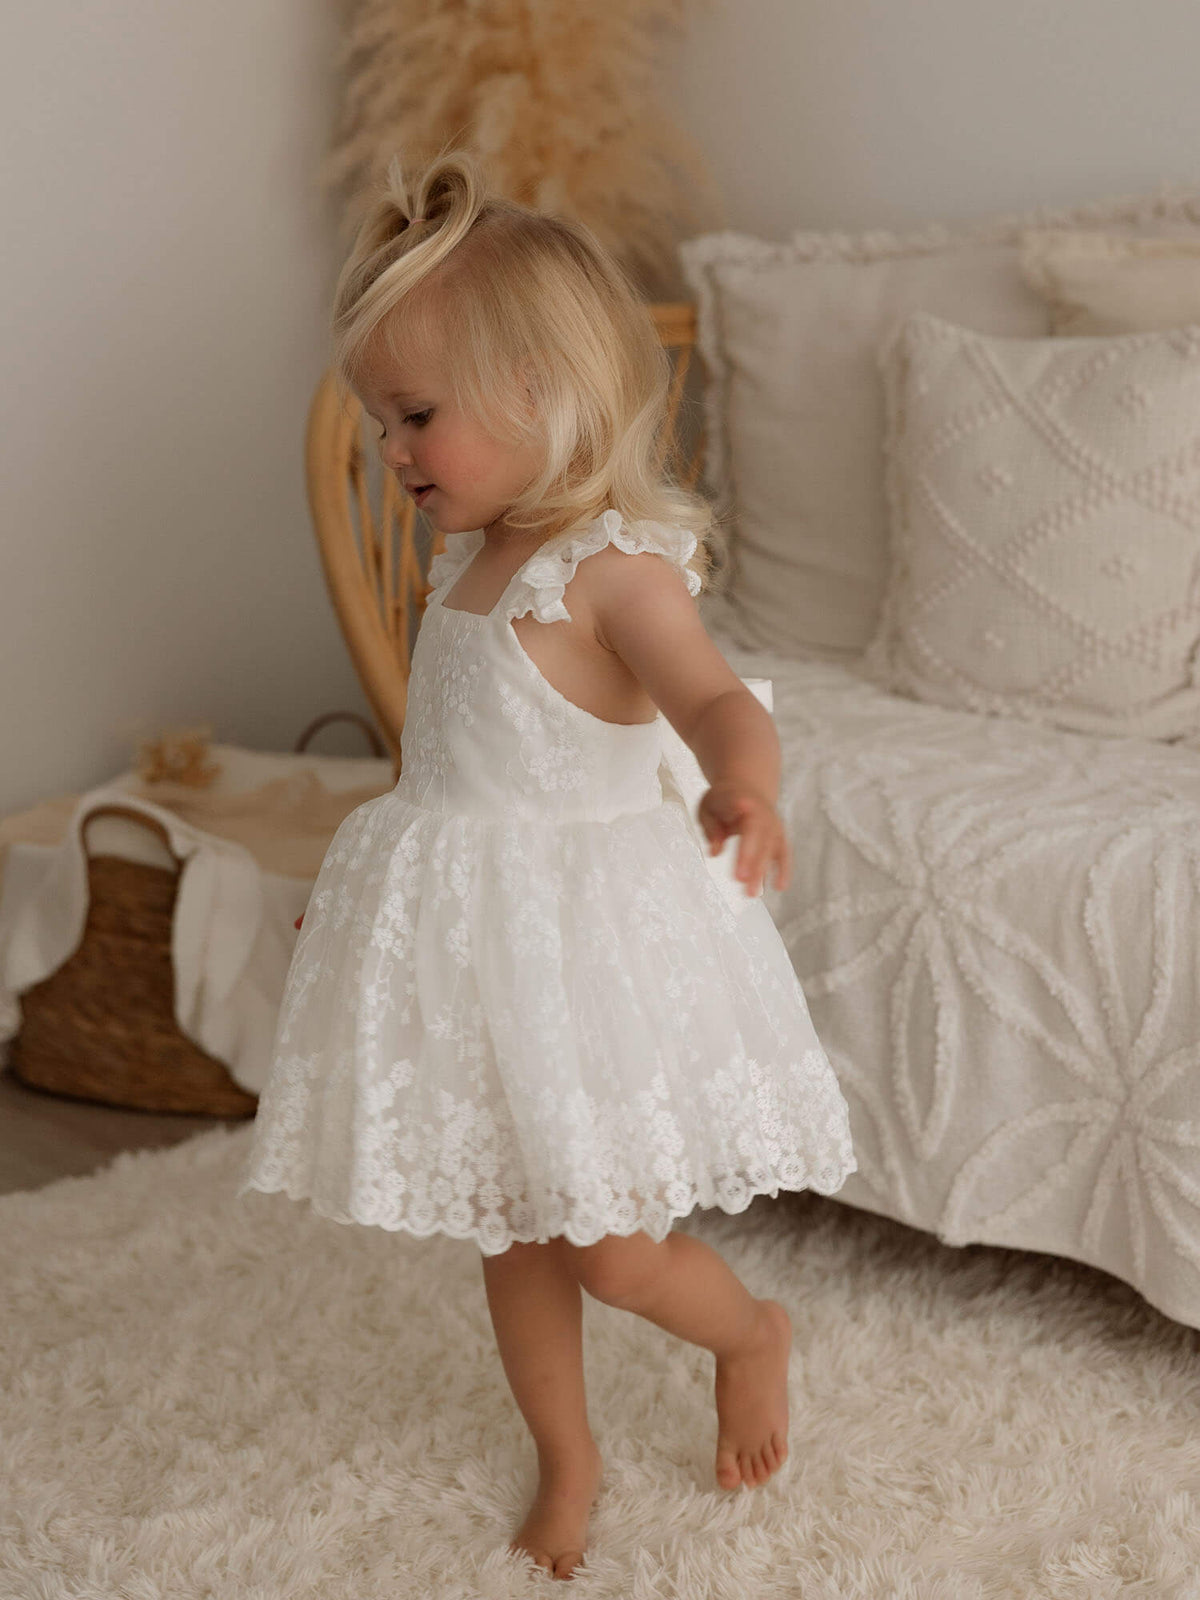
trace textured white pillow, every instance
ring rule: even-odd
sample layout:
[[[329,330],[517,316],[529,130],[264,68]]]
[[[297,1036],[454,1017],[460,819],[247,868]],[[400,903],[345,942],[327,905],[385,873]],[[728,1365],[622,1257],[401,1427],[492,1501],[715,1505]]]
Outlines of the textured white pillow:
[[[729,232],[700,236],[679,246],[684,273],[697,302],[699,346],[705,369],[706,485],[730,531],[728,588],[721,600],[721,627],[737,646],[789,656],[846,661],[860,656],[876,627],[887,571],[887,525],[883,465],[884,414],[876,356],[880,344],[910,312],[922,309],[991,333],[1034,336],[1051,332],[1048,307],[1021,277],[1018,257],[1021,235],[1035,227],[1084,227],[1200,238],[1200,189],[1164,186],[1152,196],[1104,201],[1058,213],[1043,210],[952,227],[938,225],[902,235],[797,233],[785,244]]]
[[[893,538],[891,572],[878,631],[861,663],[867,675],[891,690],[942,705],[1019,717],[1086,732],[1168,738],[1200,729],[1200,326],[1114,337],[998,339],[915,313],[881,353],[887,416],[888,486]]]
[[[1025,281],[1049,303],[1052,333],[1066,335],[1099,335],[1154,330],[1200,322],[1200,238],[1138,238],[1091,231],[1041,230],[1023,236],[1020,265]]]

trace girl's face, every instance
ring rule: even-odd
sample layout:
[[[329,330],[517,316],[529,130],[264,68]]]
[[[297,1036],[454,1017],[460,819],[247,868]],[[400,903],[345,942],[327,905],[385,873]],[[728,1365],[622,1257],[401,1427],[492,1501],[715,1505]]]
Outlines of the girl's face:
[[[534,476],[540,463],[533,443],[512,447],[495,438],[455,406],[448,383],[435,361],[397,372],[380,340],[374,340],[354,386],[367,412],[381,427],[379,446],[381,460],[415,499],[436,529],[445,533],[483,529],[504,537],[503,514]]]

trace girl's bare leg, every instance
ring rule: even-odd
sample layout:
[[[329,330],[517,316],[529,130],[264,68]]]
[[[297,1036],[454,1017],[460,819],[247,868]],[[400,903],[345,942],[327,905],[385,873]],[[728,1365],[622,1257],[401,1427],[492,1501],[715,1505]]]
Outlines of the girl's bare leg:
[[[524,1551],[555,1577],[570,1577],[583,1558],[590,1512],[602,1474],[602,1461],[589,1427],[584,1384],[581,1293],[578,1281],[564,1260],[562,1238],[539,1244],[516,1244],[501,1254],[482,1257],[486,1293],[500,1356],[510,1387],[536,1444],[540,1483],[532,1507],[509,1548]]]
[[[633,1311],[678,1336],[712,1351],[716,1358],[715,1386],[718,1432],[715,1468],[718,1483],[725,1488],[754,1487],[766,1481],[787,1458],[788,1401],[787,1376],[792,1337],[790,1317],[778,1301],[753,1297],[718,1253],[700,1239],[676,1232],[657,1243],[639,1231],[628,1237],[609,1236],[588,1247],[576,1247],[562,1240],[563,1251],[584,1289],[606,1303]]]

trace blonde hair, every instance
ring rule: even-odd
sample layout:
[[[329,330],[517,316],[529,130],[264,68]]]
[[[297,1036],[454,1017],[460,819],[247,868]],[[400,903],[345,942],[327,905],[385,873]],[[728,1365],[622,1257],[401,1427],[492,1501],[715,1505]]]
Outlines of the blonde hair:
[[[445,366],[456,405],[495,438],[516,445],[533,438],[544,451],[542,468],[505,513],[506,526],[552,536],[585,523],[611,505],[627,519],[667,522],[692,532],[698,542],[689,564],[707,587],[718,524],[708,500],[675,481],[657,462],[669,430],[668,405],[671,365],[652,316],[620,264],[583,223],[538,211],[489,192],[474,156],[460,149],[437,155],[410,184],[396,155],[371,203],[336,284],[333,318],[333,367],[340,384],[352,386],[376,337],[400,367],[420,355],[436,354]]]

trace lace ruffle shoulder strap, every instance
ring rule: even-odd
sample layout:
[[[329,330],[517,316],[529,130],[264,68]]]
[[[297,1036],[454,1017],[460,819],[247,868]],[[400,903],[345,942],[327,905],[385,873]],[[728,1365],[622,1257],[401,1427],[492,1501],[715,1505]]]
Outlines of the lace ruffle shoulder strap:
[[[484,534],[482,529],[448,533],[445,538],[445,548],[432,558],[428,571],[428,580],[431,590],[438,590],[450,584],[472,559],[483,543]]]
[[[654,553],[665,558],[680,571],[692,596],[698,595],[703,580],[688,564],[698,544],[694,535],[684,528],[648,520],[628,522],[614,509],[608,509],[584,528],[553,537],[518,572],[504,609],[506,621],[531,613],[540,621],[571,620],[562,598],[564,590],[582,559],[611,543],[629,554]]]

